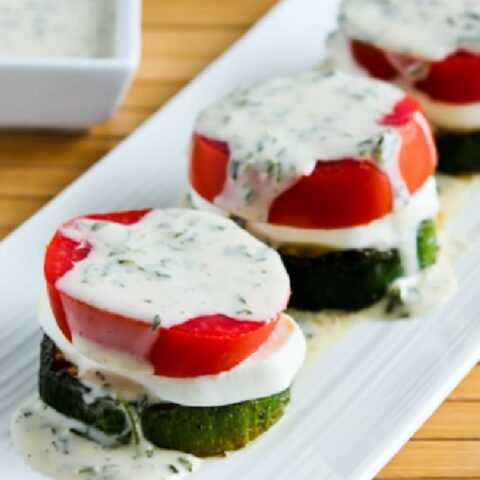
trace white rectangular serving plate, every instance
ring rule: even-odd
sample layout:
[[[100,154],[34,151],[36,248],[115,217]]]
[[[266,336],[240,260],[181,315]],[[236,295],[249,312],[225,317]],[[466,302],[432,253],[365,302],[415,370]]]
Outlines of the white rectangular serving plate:
[[[318,356],[308,363],[299,376],[294,388],[292,405],[287,415],[279,424],[250,447],[227,458],[209,461],[194,478],[198,480],[251,479],[300,480],[371,479],[427,418],[480,357],[480,307],[477,290],[480,283],[480,262],[473,257],[480,258],[480,208],[460,212],[453,227],[471,240],[455,265],[461,286],[450,302],[430,316],[409,321],[366,323],[353,330],[324,355]],[[238,42],[124,142],[2,242],[0,251],[0,479],[37,480],[45,477],[30,470],[15,452],[9,434],[10,415],[23,399],[35,391],[40,333],[35,317],[35,305],[42,288],[42,260],[44,246],[58,225],[64,220],[81,213],[174,204],[185,184],[187,153],[193,122],[200,109],[241,83],[252,82],[274,75],[293,72],[313,67],[321,58],[324,39],[335,23],[338,0],[284,0]],[[480,187],[475,186],[472,193],[478,203]]]

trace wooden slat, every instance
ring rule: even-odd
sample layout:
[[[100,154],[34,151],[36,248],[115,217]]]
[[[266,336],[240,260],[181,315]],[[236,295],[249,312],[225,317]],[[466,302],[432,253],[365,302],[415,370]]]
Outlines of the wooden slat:
[[[441,439],[460,440],[480,440],[480,402],[447,402],[443,404],[415,435],[413,439],[434,440]]]
[[[144,0],[144,24],[148,27],[157,27],[166,25],[209,26],[248,26],[265,13],[275,4],[277,0],[180,0]]]
[[[86,167],[100,158],[119,142],[115,139],[90,137],[83,135],[59,135],[35,133],[0,133],[0,168],[2,172],[4,168],[16,167],[20,168],[61,166],[76,169],[80,166]]]
[[[0,227],[4,229],[7,228],[11,229],[25,220],[47,202],[48,198],[8,198],[2,197],[0,200]]]
[[[162,84],[158,82],[140,81],[139,79],[130,91],[123,103],[122,110],[126,110],[130,109],[154,111],[161,107],[165,102],[181,89],[185,82],[175,82]]]
[[[148,57],[144,59],[137,75],[138,80],[162,81],[173,82],[186,82],[198,74],[204,69],[208,62],[205,58],[191,57],[193,58],[166,56],[161,57]]]
[[[89,133],[91,136],[110,137],[117,137],[119,140],[127,135],[133,130],[134,130],[150,116],[151,112],[147,110],[120,110],[112,120],[105,124],[97,126],[92,128]]]
[[[477,365],[472,371],[456,389],[452,393],[449,399],[455,401],[473,401],[480,402],[480,365]],[[479,432],[480,435],[480,429]],[[480,479],[480,473],[479,476]]]
[[[153,56],[172,57],[197,57],[210,58],[215,57],[220,53],[224,51],[227,46],[232,44],[246,29],[243,27],[233,27],[215,29],[205,28],[198,28],[194,29],[176,26],[171,26],[167,28],[144,31],[143,38],[144,45],[143,50],[143,58],[149,58]]]
[[[182,28],[173,28],[165,30],[148,31],[144,32],[144,45],[142,63],[137,78],[139,80],[160,80],[170,82],[185,82],[200,72],[208,63],[215,58],[244,33],[245,28],[213,30],[203,29],[190,30]]]
[[[380,480],[407,479],[480,479],[480,443],[476,441],[420,441],[410,441],[385,468],[377,477]]]
[[[0,225],[0,240],[7,236],[10,233],[12,229],[9,227],[1,227]]]
[[[42,197],[47,198],[53,196],[69,184],[78,176],[82,169],[62,168],[51,168],[49,169],[37,167],[29,168],[12,167],[2,169],[0,180],[0,198],[8,196],[15,197]]]

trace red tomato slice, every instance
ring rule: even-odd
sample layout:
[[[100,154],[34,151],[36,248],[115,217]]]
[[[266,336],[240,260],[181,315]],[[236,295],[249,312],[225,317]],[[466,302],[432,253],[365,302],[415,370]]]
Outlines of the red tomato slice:
[[[441,61],[431,63],[426,78],[414,84],[415,88],[425,93],[431,98],[438,101],[455,104],[466,104],[480,101],[480,55],[458,50]],[[389,61],[385,51],[375,46],[356,40],[351,40],[350,45],[352,53],[357,63],[363,67],[370,75],[376,78],[390,81],[402,74]]]
[[[395,105],[392,112],[384,116],[380,123],[383,125],[397,127],[402,126],[408,123],[412,118],[414,113],[420,108],[419,104],[417,100],[409,96],[405,96],[404,98]]]
[[[398,73],[388,60],[383,51],[364,42],[352,39],[350,42],[351,51],[356,62],[360,65],[372,76],[381,80],[390,81],[394,79],[398,76]]]
[[[91,341],[118,351],[127,352],[152,363],[156,375],[163,375],[173,377],[187,377],[217,373],[229,370],[256,351],[266,340],[277,324],[278,318],[258,322],[230,318],[223,315],[214,315],[194,318],[171,328],[160,327],[154,330],[147,323],[97,308],[63,293],[56,288],[56,281],[73,267],[74,263],[84,259],[92,248],[88,245],[80,247],[78,243],[64,236],[61,231],[57,231],[46,250],[44,269],[51,306],[58,325],[68,340],[72,341],[72,331],[80,334]],[[110,221],[125,224],[134,224],[151,210],[144,210],[85,216],[86,218]]]
[[[276,198],[271,207],[268,219],[270,223],[305,228],[319,228],[330,229],[350,227],[366,224],[391,212],[393,204],[392,188],[389,179],[378,167],[368,160],[362,161],[354,159],[344,159],[332,161],[319,161],[311,175],[302,178],[291,188]]]
[[[422,113],[417,112],[417,115],[413,116],[412,120],[401,127],[400,131],[402,138],[402,144],[399,157],[399,166],[401,174],[405,181],[410,194],[415,193],[425,182],[429,178],[434,174],[437,164],[437,152],[432,131],[428,122]]]
[[[303,228],[320,228],[325,229],[344,228],[367,224],[391,212],[393,205],[392,187],[386,174],[370,161],[347,158],[333,161],[319,161],[311,175],[301,178],[295,185],[275,199],[270,209],[268,221],[275,224]],[[402,143],[399,159],[400,170],[411,194],[418,190],[434,172],[437,158],[432,132],[415,99],[406,96],[393,108],[392,112],[380,120],[382,124],[400,128]],[[224,144],[195,135],[190,171],[195,171],[195,175],[191,175],[192,186],[202,197],[210,201],[223,189],[228,161],[228,147]],[[209,183],[215,186],[209,189],[203,187]],[[212,161],[208,161],[213,150]]]
[[[385,116],[381,123],[388,126],[401,127],[400,132],[402,139],[402,144],[399,157],[399,165],[401,173],[411,194],[418,190],[430,176],[434,174],[437,163],[437,153],[433,134],[430,126],[424,115],[419,109],[419,105],[417,101],[411,97],[407,96],[395,106],[393,112]]]
[[[480,55],[459,51],[441,61],[432,64],[427,78],[415,84],[416,88],[424,92],[432,99],[448,103],[459,104],[466,104],[480,101]]]
[[[192,162],[190,162],[190,182],[195,191],[207,200],[212,201],[223,189],[226,179],[229,152],[228,145],[224,142],[213,140],[194,133],[192,151]]]

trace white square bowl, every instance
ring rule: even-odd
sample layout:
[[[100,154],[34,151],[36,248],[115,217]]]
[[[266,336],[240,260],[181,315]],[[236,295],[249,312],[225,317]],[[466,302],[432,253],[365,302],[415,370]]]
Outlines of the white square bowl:
[[[38,128],[75,130],[84,129],[102,122],[111,116],[123,98],[131,82],[140,60],[141,32],[141,0],[116,0],[115,50],[112,56],[105,58],[0,58],[0,128]]]

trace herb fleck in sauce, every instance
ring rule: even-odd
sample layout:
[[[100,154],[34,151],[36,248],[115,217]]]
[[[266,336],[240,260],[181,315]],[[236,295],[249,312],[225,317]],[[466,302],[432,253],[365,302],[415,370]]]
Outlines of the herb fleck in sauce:
[[[214,199],[214,203],[224,210],[249,220],[266,221],[271,203],[276,197],[297,182],[300,177],[312,173],[317,161],[332,161],[345,158],[369,158],[376,162],[389,176],[395,188],[405,190],[404,182],[399,174],[397,162],[400,138],[398,129],[381,125],[381,119],[392,111],[394,106],[403,96],[403,92],[393,86],[363,78],[352,77],[338,71],[325,69],[294,76],[274,79],[250,88],[240,88],[202,113],[197,121],[196,130],[199,134],[228,143],[230,154],[227,179],[223,191]],[[223,120],[226,115],[230,119],[226,124]],[[397,206],[404,205],[402,198]]]

